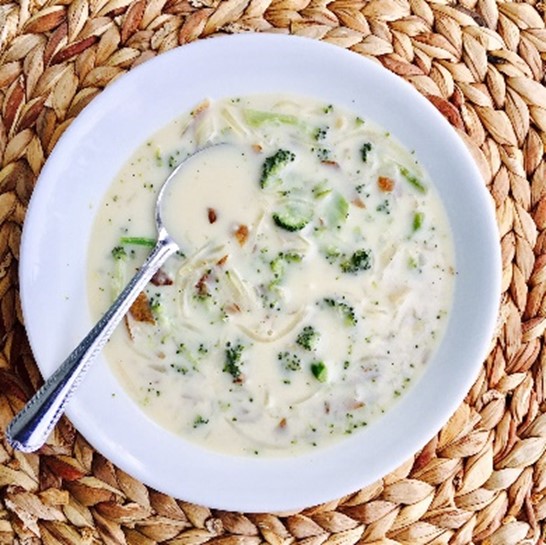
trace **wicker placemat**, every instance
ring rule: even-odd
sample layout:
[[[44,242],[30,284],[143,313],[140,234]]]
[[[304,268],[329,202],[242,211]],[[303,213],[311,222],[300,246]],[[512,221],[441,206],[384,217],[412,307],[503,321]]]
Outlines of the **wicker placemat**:
[[[498,545],[544,543],[542,524],[546,515],[546,351],[542,344],[546,325],[546,103],[545,70],[546,52],[545,3],[537,0],[527,2],[398,0],[72,0],[20,0],[17,4],[0,0],[0,348],[0,543],[84,543],[200,545],[207,542],[224,545],[288,544],[296,541],[308,545],[488,543]],[[3,430],[41,381],[26,340],[18,299],[17,265],[22,221],[35,179],[60,134],[83,107],[113,79],[136,64],[173,47],[217,33],[231,33],[244,31],[286,32],[326,40],[375,59],[410,82],[431,100],[459,131],[472,150],[496,204],[503,259],[503,297],[496,342],[464,404],[436,438],[398,470],[354,495],[291,515],[225,513],[177,501],[143,486],[96,453],[64,420],[40,454],[23,455],[8,448]]]

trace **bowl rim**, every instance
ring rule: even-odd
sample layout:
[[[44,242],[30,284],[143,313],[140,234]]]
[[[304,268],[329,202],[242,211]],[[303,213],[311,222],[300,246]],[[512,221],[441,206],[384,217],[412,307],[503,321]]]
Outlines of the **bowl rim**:
[[[274,89],[315,96],[365,113],[392,132],[405,146],[413,147],[434,180],[434,172],[443,174],[438,186],[453,227],[458,271],[454,313],[448,324],[448,336],[455,328],[456,336],[442,345],[420,381],[380,422],[383,427],[412,432],[389,434],[374,425],[334,446],[298,457],[269,459],[237,458],[206,451],[179,440],[147,419],[118,386],[102,358],[98,358],[81,388],[68,405],[67,415],[93,447],[129,474],[152,487],[177,498],[222,509],[251,512],[292,511],[347,495],[389,473],[425,445],[444,425],[463,400],[488,353],[498,313],[501,282],[500,243],[491,199],[473,159],[456,132],[434,107],[407,82],[371,60],[335,45],[303,37],[268,34],[248,34],[209,38],[178,47],[138,66],[109,85],[77,116],[59,140],[43,168],[30,201],[22,234],[20,268],[21,303],[30,344],[41,372],[47,377],[91,326],[89,312],[78,312],[85,289],[70,271],[81,265],[81,247],[76,256],[71,249],[89,235],[74,227],[77,216],[71,208],[79,206],[80,214],[90,197],[93,210],[98,198],[76,175],[89,171],[90,185],[97,177],[93,171],[108,172],[132,151],[136,136],[122,131],[140,107],[140,122],[156,129],[197,102],[195,98],[206,86],[221,87],[223,97],[235,90],[252,89],[251,93]],[[158,114],[149,97],[168,95],[163,87],[177,81],[182,85],[191,73],[192,85],[181,88],[179,104],[166,106]],[[58,248],[55,256],[48,255],[45,247],[51,234]],[[94,152],[99,159],[110,166],[90,164]],[[127,141],[101,132],[108,127]],[[149,124],[143,107],[157,115]],[[62,269],[61,279],[51,279],[55,268]],[[138,431],[126,424],[140,418]],[[43,312],[53,313],[44,328]],[[65,327],[61,340],[54,332]],[[437,398],[439,387],[448,393]],[[54,284],[53,290],[44,290],[43,285]],[[137,441],[141,433],[147,440]]]

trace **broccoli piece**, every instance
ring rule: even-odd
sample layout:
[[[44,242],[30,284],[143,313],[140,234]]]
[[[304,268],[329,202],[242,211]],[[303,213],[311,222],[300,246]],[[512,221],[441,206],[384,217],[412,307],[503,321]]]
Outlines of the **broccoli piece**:
[[[336,192],[332,196],[329,200],[329,205],[327,211],[327,216],[328,224],[333,227],[338,227],[347,220],[349,213],[349,204],[347,200],[340,194]]]
[[[315,141],[318,141],[323,140],[326,138],[329,128],[330,127],[327,126],[323,127],[319,127],[315,129],[312,136]]]
[[[301,359],[295,354],[285,351],[279,353],[277,357],[279,361],[283,366],[286,370],[293,371],[297,371],[301,369]]]
[[[300,202],[289,202],[280,210],[273,213],[272,216],[274,223],[279,227],[291,232],[302,230],[311,220],[313,215],[313,209],[308,203]]]
[[[368,158],[368,153],[371,151],[372,147],[371,143],[367,142],[369,143],[364,143],[360,149],[361,157],[363,162],[366,163]]]
[[[319,161],[324,162],[328,162],[332,160],[331,152],[332,151],[326,148],[313,148],[312,151],[314,151]]]
[[[241,375],[241,369],[240,369],[242,353],[244,349],[244,346],[240,344],[233,346],[229,341],[226,345],[225,354],[225,363],[223,371],[232,375],[235,380],[239,379]]]
[[[200,426],[201,425],[208,424],[209,420],[207,419],[206,419],[200,415],[197,415],[194,420],[193,424],[193,428],[196,428]]]
[[[351,256],[340,263],[341,270],[345,273],[356,273],[362,271],[371,269],[371,259],[372,255],[370,250],[361,249],[354,252]]]
[[[312,190],[312,194],[315,199],[320,199],[324,197],[332,192],[332,189],[328,187],[328,180],[324,180],[320,182],[313,186]]]
[[[291,162],[295,160],[295,154],[292,152],[284,149],[280,149],[272,155],[266,158],[262,166],[262,170],[260,180],[260,187],[264,188],[268,186],[274,177],[278,174],[281,169]]]
[[[323,301],[328,307],[338,310],[343,318],[345,324],[349,326],[355,326],[358,320],[355,313],[354,308],[342,300],[336,300],[332,298],[324,298]]]
[[[292,125],[297,125],[299,122],[297,117],[292,115],[250,109],[246,109],[243,113],[246,122],[253,127],[258,127],[265,123],[274,123]]]
[[[302,256],[294,252],[280,252],[270,263],[270,268],[274,276],[274,280],[270,283],[269,287],[272,288],[278,285],[282,280],[286,271],[286,265],[290,263],[296,263],[301,262]]]
[[[426,186],[414,175],[409,172],[405,167],[400,166],[400,172],[405,179],[418,191],[424,195],[427,191]]]
[[[296,343],[306,350],[311,351],[315,349],[321,335],[311,326],[305,326],[296,339]]]
[[[112,249],[111,253],[114,259],[117,260],[121,260],[126,258],[127,254],[125,248],[122,246],[117,246]]]
[[[414,232],[420,229],[421,229],[423,222],[424,218],[424,214],[421,212],[416,212],[414,215],[412,224],[413,230]]]
[[[313,375],[319,382],[326,382],[327,378],[327,368],[323,361],[319,361],[311,364],[310,368]]]

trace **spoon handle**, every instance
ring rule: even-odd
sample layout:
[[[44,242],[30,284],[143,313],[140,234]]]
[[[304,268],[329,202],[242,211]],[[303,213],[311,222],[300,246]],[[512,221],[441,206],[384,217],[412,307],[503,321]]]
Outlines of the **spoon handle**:
[[[92,360],[98,355],[120,321],[154,274],[170,255],[179,249],[175,242],[169,237],[161,233],[158,242],[140,269],[119,295],[112,305],[81,342],[9,424],[6,434],[9,443],[15,448],[23,452],[33,452],[41,447],[62,415],[66,404],[86,373]]]

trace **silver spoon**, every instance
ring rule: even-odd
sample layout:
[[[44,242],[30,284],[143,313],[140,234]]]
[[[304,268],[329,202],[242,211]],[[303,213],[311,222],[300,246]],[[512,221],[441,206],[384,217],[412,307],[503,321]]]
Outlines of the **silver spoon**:
[[[162,220],[162,200],[170,183],[189,159],[211,146],[201,149],[189,156],[172,171],[163,184],[157,197],[155,208],[155,220],[158,238],[155,246],[142,266],[103,316],[67,358],[13,419],[7,428],[6,435],[11,446],[23,452],[33,452],[41,447],[64,412],[66,405],[84,377],[91,363],[100,352],[138,295],[165,261],[180,248],[169,234]]]

